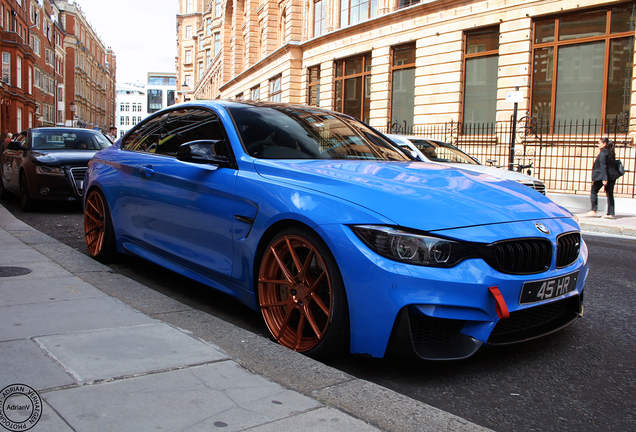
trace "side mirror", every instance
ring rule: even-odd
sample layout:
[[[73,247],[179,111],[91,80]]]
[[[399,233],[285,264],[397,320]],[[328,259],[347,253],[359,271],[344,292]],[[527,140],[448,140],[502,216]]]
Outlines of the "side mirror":
[[[7,149],[11,150],[22,151],[26,150],[26,148],[22,146],[22,144],[18,141],[12,141],[7,144]]]
[[[177,159],[182,161],[196,163],[208,164],[225,165],[229,164],[229,157],[219,155],[218,152],[221,149],[225,142],[224,140],[198,140],[182,144],[177,151]]]

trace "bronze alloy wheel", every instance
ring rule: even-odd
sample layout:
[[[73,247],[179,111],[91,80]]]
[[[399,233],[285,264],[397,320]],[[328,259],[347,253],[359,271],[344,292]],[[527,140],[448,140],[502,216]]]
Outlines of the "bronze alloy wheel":
[[[85,238],[89,253],[95,258],[102,262],[107,262],[112,261],[116,253],[115,246],[114,235],[109,212],[103,195],[97,190],[93,190],[89,192],[86,200],[84,212],[84,224]]]
[[[308,239],[302,232],[296,235],[293,231],[280,235],[271,242],[262,259],[259,273],[258,284],[259,303],[265,321],[274,339],[284,346],[299,352],[306,353],[316,349],[326,336],[333,321],[334,315],[341,316],[344,304],[336,305],[333,299],[338,298],[334,284],[334,270],[328,262],[331,257],[325,257],[316,244]],[[334,325],[342,325],[340,318]],[[333,329],[332,334],[339,329]]]

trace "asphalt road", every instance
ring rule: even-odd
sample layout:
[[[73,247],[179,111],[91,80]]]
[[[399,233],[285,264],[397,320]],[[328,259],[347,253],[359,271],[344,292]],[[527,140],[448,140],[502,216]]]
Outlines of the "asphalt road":
[[[498,431],[623,431],[636,430],[636,281],[636,241],[628,238],[585,236],[590,252],[590,270],[585,293],[585,316],[563,331],[539,340],[513,346],[483,349],[469,359],[453,362],[402,362],[347,356],[328,362],[333,366],[353,375],[376,383],[462,417],[470,421]],[[110,268],[191,306],[207,312],[255,333],[268,335],[259,313],[252,311],[234,300],[151,264],[132,258],[127,258]],[[83,217],[80,206],[52,205],[32,213],[24,213],[19,208],[17,200],[3,201],[3,205],[18,218],[35,228],[86,254],[83,236]]]

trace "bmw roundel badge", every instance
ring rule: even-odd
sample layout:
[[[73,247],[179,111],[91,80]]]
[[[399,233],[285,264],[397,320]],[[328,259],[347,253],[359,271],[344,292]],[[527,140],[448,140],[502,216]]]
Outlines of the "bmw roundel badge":
[[[551,233],[550,229],[541,223],[537,222],[535,222],[535,225],[538,230],[543,233],[547,235],[548,235]]]

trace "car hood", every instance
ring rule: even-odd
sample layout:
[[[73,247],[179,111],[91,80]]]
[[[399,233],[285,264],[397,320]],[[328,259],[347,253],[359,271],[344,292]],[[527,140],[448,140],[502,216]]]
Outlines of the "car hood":
[[[541,181],[536,178],[525,174],[510,170],[483,165],[475,164],[450,164],[444,163],[444,165],[473,171],[492,175],[509,180],[520,182],[526,182]]]
[[[334,160],[289,161],[255,160],[255,169],[262,176],[282,183],[313,190],[346,200],[371,210],[391,220],[398,225],[430,231],[470,226],[549,218],[572,217],[571,213],[532,189],[517,183],[467,170],[449,169],[447,165],[425,164],[418,162],[382,162]]]
[[[87,150],[54,150],[50,151],[34,151],[30,152],[30,157],[39,163],[52,166],[60,166],[64,165],[75,166],[87,166],[92,157],[96,154],[97,151]]]

